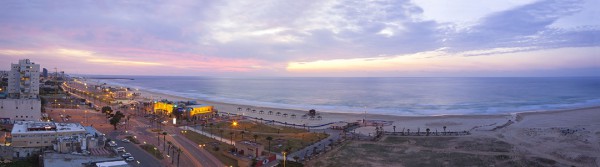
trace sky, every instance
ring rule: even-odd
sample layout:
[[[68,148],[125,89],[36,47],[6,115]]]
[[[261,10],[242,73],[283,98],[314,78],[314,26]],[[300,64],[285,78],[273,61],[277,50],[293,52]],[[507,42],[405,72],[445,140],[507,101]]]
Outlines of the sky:
[[[209,76],[243,77],[252,76],[327,77],[448,77],[541,76],[600,76],[600,0],[496,0],[492,1],[470,0],[437,1],[425,0],[367,0],[363,1],[343,0],[312,0],[300,1],[284,0],[212,1],[192,0],[170,1],[39,1],[0,1],[0,70],[7,70],[20,59],[28,58],[45,68],[74,74]]]

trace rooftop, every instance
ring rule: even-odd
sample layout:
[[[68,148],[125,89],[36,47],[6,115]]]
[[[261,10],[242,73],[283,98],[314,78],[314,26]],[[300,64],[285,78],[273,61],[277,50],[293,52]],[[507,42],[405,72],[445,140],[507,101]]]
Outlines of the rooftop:
[[[191,108],[206,107],[208,107],[212,105],[198,104],[196,105],[188,105],[185,107]]]
[[[80,167],[85,166],[84,163],[104,162],[108,161],[112,162],[117,161],[122,161],[122,158],[118,157],[95,156],[86,156],[76,155],[66,154],[50,153],[46,153],[43,160],[44,162],[44,166],[61,167]]]
[[[29,133],[33,132],[38,133],[43,133],[48,132],[46,133],[59,132],[67,132],[86,131],[82,125],[78,123],[60,123],[50,122],[30,121],[17,121],[14,125],[11,133],[15,134],[22,133]]]

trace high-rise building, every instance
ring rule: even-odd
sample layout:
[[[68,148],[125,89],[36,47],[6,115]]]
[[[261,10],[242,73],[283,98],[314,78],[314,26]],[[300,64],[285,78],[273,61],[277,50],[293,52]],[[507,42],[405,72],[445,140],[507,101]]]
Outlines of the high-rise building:
[[[39,72],[40,66],[32,62],[28,59],[19,60],[19,64],[12,64],[11,69],[8,74],[8,84],[6,92],[8,95],[8,99],[0,99],[0,123],[13,123],[16,121],[37,121],[41,119],[41,101],[38,96],[39,92]]]
[[[48,76],[48,70],[45,68],[43,68],[42,76],[45,78],[49,77]]]
[[[40,71],[39,73],[40,68],[39,64],[35,64],[28,59],[21,59],[18,64],[11,64],[11,71],[9,75],[8,92],[8,97],[15,99],[37,99],[39,92],[39,81]]]

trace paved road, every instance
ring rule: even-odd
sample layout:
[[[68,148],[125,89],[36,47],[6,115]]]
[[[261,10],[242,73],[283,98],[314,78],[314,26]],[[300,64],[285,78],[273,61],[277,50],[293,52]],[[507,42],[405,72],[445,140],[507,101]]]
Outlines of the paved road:
[[[148,167],[161,167],[166,165],[162,165],[161,161],[160,161],[152,155],[147,152],[139,147],[132,143],[125,143],[120,140],[122,139],[117,139],[116,142],[118,146],[116,147],[124,147],[126,151],[132,154],[132,155],[136,160],[129,163],[133,166]],[[119,134],[120,133],[114,132],[110,132],[109,136],[112,140],[116,139]],[[119,156],[123,154],[119,153]],[[137,163],[139,160],[139,164]]]
[[[173,134],[168,137],[169,141],[175,141],[178,145],[178,147],[182,149],[187,156],[193,157],[197,160],[201,162],[202,166],[212,167],[215,166],[226,166],[207,151],[203,149],[205,148],[200,148],[197,144],[193,142],[178,133],[182,130],[176,127],[166,126],[165,129],[168,133]]]

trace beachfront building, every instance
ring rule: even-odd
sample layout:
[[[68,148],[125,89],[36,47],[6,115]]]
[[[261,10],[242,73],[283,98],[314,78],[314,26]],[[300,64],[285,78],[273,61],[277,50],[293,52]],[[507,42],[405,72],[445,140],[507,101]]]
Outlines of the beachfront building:
[[[91,148],[93,146],[98,147],[103,146],[100,142],[104,143],[104,135],[99,135],[96,129],[83,127],[81,124],[75,123],[62,123],[46,122],[24,121],[19,121],[14,124],[11,134],[10,143],[9,145],[14,148],[14,152],[13,156],[18,158],[27,157],[44,151],[45,150],[53,150],[64,153],[77,152]]]
[[[11,64],[11,69],[7,74],[8,80],[8,84],[7,88],[1,88],[3,92],[7,94],[7,99],[0,99],[0,123],[13,123],[16,121],[28,121],[26,120],[37,121],[41,119],[41,102],[38,96],[39,92],[39,81],[40,75],[39,73],[40,65],[30,61],[29,59],[22,59],[16,64]]]
[[[158,102],[155,101],[153,106],[153,110],[155,114],[165,114],[167,115],[172,113],[173,111],[173,107],[176,107],[176,105],[169,103],[160,101]]]
[[[205,117],[208,118],[212,117],[212,116],[214,113],[214,107],[209,105],[189,105],[187,106],[186,107],[186,114],[189,118],[193,119],[197,119]]]
[[[39,90],[40,65],[30,61],[29,59],[23,59],[19,60],[18,64],[11,64],[11,71],[9,75],[8,82],[8,94],[9,98],[17,99],[24,98],[29,99],[33,99],[38,98]]]

